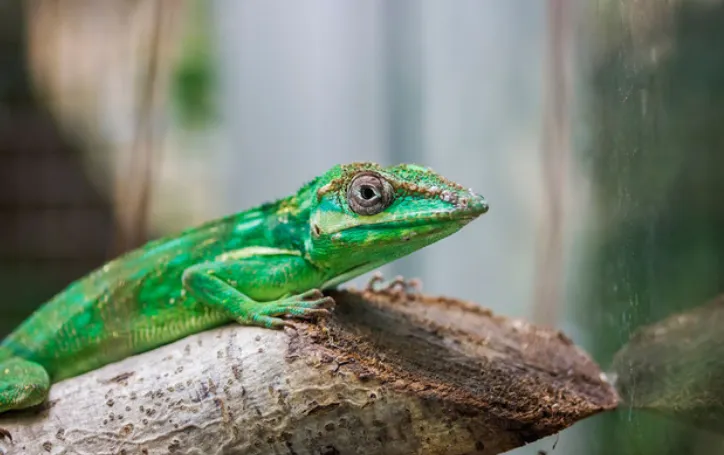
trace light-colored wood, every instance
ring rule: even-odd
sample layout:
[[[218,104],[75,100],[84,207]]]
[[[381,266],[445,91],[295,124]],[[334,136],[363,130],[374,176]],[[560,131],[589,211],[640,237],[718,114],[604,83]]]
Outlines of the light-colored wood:
[[[557,432],[590,415],[615,407],[618,399],[593,362],[560,333],[499,317],[466,302],[398,293],[334,292],[338,304],[331,318],[279,331],[232,325],[199,334],[54,385],[47,403],[37,410],[6,414],[0,420],[0,426],[11,432],[14,444],[3,441],[8,454],[276,454],[497,454]]]

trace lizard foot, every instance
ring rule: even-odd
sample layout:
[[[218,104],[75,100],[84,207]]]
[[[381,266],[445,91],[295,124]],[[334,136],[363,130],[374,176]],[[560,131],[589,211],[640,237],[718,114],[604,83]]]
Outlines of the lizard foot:
[[[403,276],[398,276],[391,280],[385,281],[383,276],[379,271],[373,274],[366,287],[366,291],[377,293],[391,294],[397,296],[406,296],[412,294],[419,294],[421,290],[422,284],[419,279],[412,279],[406,280]]]
[[[261,303],[255,306],[249,318],[253,323],[269,328],[276,328],[291,327],[294,325],[291,321],[280,318],[279,316],[285,316],[303,319],[311,319],[317,317],[329,316],[329,310],[334,307],[335,302],[331,297],[322,295],[324,294],[318,289],[314,289],[301,294],[285,296],[275,301]]]
[[[12,444],[13,441],[11,433],[7,430],[3,428],[0,427],[0,440],[4,439],[8,439]]]

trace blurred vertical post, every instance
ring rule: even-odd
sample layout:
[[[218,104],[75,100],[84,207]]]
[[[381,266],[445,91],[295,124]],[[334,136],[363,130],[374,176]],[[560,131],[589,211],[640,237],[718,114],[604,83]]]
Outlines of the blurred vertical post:
[[[534,321],[552,326],[558,321],[562,295],[564,258],[564,235],[566,207],[567,177],[569,169],[570,151],[569,135],[570,127],[569,109],[571,85],[570,69],[571,47],[571,9],[574,5],[568,0],[547,0],[547,46],[544,81],[544,103],[542,112],[541,157],[543,191],[541,202],[544,206],[541,211],[540,230],[538,236],[537,269],[533,313]]]
[[[119,254],[136,247],[148,240],[148,212],[150,208],[150,195],[160,161],[165,123],[162,121],[165,110],[164,104],[168,90],[173,45],[170,39],[174,39],[173,28],[175,16],[178,9],[178,2],[174,0],[145,1],[148,30],[145,42],[146,51],[141,54],[146,58],[141,61],[143,76],[139,78],[137,94],[136,125],[127,165],[116,167],[115,186],[115,207],[117,211],[117,230],[111,254]]]
[[[165,0],[99,2],[94,0],[29,0],[25,3],[28,26],[28,59],[36,90],[66,133],[84,145],[89,175],[103,192],[110,194],[114,202],[117,234],[112,256],[145,241],[151,189],[160,164],[159,157],[169,120],[167,105],[171,75],[179,51],[187,1]]]

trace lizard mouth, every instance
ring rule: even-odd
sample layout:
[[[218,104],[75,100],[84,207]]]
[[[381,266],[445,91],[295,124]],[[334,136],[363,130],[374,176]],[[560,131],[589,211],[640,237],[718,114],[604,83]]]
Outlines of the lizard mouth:
[[[426,228],[433,229],[438,228],[442,229],[448,227],[452,223],[463,225],[468,223],[477,218],[480,214],[467,213],[453,211],[449,212],[441,212],[422,218],[390,220],[382,222],[355,226],[349,228],[345,230],[346,232],[367,231],[372,231],[403,230],[413,228]]]

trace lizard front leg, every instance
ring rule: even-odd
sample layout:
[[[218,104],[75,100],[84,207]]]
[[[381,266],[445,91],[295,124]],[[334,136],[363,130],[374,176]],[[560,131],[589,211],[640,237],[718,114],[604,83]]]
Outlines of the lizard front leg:
[[[0,363],[0,414],[10,410],[18,410],[28,408],[42,403],[47,397],[50,387],[50,379],[46,370],[39,364],[17,357],[6,357]],[[12,437],[11,433],[0,427],[0,441],[6,439],[12,443]],[[0,447],[0,454],[4,453]]]
[[[183,287],[195,298],[202,303],[224,311],[233,319],[244,325],[254,325],[269,328],[280,328],[290,323],[281,316],[308,317],[323,314],[335,303],[331,297],[325,297],[315,286],[319,281],[318,272],[299,256],[283,255],[274,255],[207,263],[192,266],[183,273]]]

